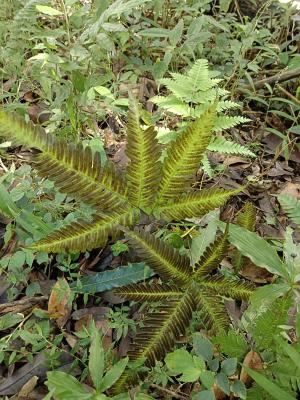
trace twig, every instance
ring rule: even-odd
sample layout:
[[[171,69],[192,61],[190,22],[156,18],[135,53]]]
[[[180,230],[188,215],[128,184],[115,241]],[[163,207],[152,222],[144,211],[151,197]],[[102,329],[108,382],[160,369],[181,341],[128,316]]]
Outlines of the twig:
[[[0,313],[2,314],[12,312],[19,312],[32,308],[36,305],[47,300],[49,298],[45,296],[40,296],[38,297],[34,297],[26,298],[7,303],[1,304],[0,307]]]
[[[171,390],[160,386],[155,384],[151,384],[151,387],[156,389],[167,394],[168,394],[174,398],[181,400],[188,400],[189,397],[185,396],[186,395],[181,395]]]
[[[277,88],[288,97],[294,102],[295,102],[295,103],[300,105],[300,100],[298,99],[284,88],[279,84],[278,83]]]
[[[283,71],[273,76],[260,80],[255,81],[254,80],[253,85],[255,89],[259,89],[263,87],[266,83],[268,84],[272,84],[286,81],[300,76],[300,68],[295,68],[297,69],[288,70],[284,72]],[[253,89],[252,85],[244,85],[239,87],[240,90],[249,90]]]

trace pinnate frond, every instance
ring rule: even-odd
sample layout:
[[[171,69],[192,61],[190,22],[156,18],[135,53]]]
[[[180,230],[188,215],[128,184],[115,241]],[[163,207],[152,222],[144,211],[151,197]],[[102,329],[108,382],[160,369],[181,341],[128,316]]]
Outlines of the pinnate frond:
[[[242,227],[252,232],[254,232],[255,228],[256,212],[254,207],[252,203],[247,201],[241,210],[238,214],[237,219],[237,224]]]
[[[220,115],[222,116],[217,116],[214,121],[214,125],[213,130],[215,132],[220,132],[227,129],[231,128],[239,124],[243,124],[252,121],[247,118],[239,116],[232,116]]]
[[[103,213],[99,211],[93,217],[92,222],[87,222],[82,220],[76,221],[65,227],[55,231],[44,238],[33,244],[30,248],[37,251],[53,252],[57,253],[64,252],[75,252],[88,250],[105,245],[109,235],[115,236],[120,230],[119,226],[130,226],[134,224],[139,214],[138,209],[126,209],[126,210]]]
[[[171,280],[179,284],[183,284],[188,280],[191,273],[190,262],[188,258],[179,254],[179,252],[161,240],[157,239],[152,235],[137,229],[133,231],[126,230],[126,237],[128,237],[129,241],[142,260],[164,279],[167,281]]]
[[[171,200],[158,208],[156,212],[168,220],[179,220],[187,218],[198,217],[203,215],[210,211],[223,205],[232,195],[236,194],[241,190],[232,190],[218,189],[212,188],[214,189],[204,189],[199,192],[191,192],[183,195]]]
[[[192,313],[196,308],[194,297],[191,293],[187,293],[179,300],[169,300],[155,312],[149,313],[143,322],[143,326],[138,330],[134,340],[133,349],[129,351],[128,355],[130,361],[139,364],[144,364],[149,367],[154,366],[157,360],[163,359],[167,352],[172,349],[175,341],[180,335],[184,334],[187,327],[191,319]],[[126,386],[134,384],[138,377],[136,374],[131,375],[127,369],[114,388],[115,393],[120,393]]]
[[[165,284],[160,285],[156,283],[148,284],[141,283],[139,284],[131,284],[124,287],[119,288],[114,291],[117,295],[127,300],[140,301],[138,302],[150,301],[158,301],[177,298],[182,297],[183,293],[177,286]]]
[[[300,227],[300,200],[293,196],[283,195],[278,195],[277,198],[281,206],[291,220]]]
[[[26,147],[38,149],[41,153],[32,155],[33,160],[37,169],[42,177],[46,177],[54,181],[59,188],[66,193],[93,206],[101,204],[103,209],[109,207],[110,209],[119,208],[125,205],[127,198],[126,186],[121,178],[121,175],[116,173],[113,165],[109,163],[101,169],[99,156],[93,157],[90,148],[83,149],[81,142],[77,146],[68,144],[64,141],[46,133],[43,129],[30,123],[26,123],[18,117],[9,115],[0,110],[0,134],[9,138],[16,144],[24,144]]]
[[[197,307],[200,311],[202,320],[204,325],[206,329],[210,329],[214,334],[227,330],[230,324],[230,320],[227,313],[226,309],[220,297],[215,291],[205,287],[205,285],[200,285],[197,295],[195,299],[197,303]]]
[[[256,155],[250,150],[246,147],[232,141],[226,139],[222,137],[215,137],[217,138],[213,138],[207,148],[209,151],[222,153],[227,154],[231,154],[244,156],[255,157]]]
[[[215,276],[211,277],[206,277],[201,283],[207,288],[215,290],[216,294],[234,299],[241,300],[248,300],[250,296],[254,290],[254,286],[249,283],[249,282],[238,280],[229,279],[221,276]]]
[[[163,167],[161,184],[160,184],[158,197],[160,202],[163,202],[169,199],[173,199],[189,188],[195,177],[196,172],[199,166],[202,156],[206,149],[210,141],[214,115],[214,107],[211,107],[210,109],[188,127],[185,132],[172,142],[172,146],[168,147],[167,155],[164,161]]]
[[[219,267],[220,262],[221,262],[225,255],[228,247],[228,228],[222,236],[215,240],[213,244],[207,248],[202,256],[196,265],[196,269],[193,275],[193,279],[199,280],[204,277]]]
[[[141,129],[139,121],[138,104],[132,99],[130,105],[128,116],[127,131],[127,140],[126,153],[131,161],[127,169],[127,179],[129,187],[130,199],[134,205],[146,210],[152,205],[156,194],[155,190],[159,184],[160,172],[160,164],[159,160],[161,156],[161,150],[159,146],[153,126],[145,130]]]

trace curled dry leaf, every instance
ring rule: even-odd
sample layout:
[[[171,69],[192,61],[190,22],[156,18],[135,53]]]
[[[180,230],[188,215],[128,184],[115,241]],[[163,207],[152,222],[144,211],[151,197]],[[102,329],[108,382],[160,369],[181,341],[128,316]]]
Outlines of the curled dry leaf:
[[[225,399],[226,395],[216,384],[215,382],[212,387],[216,400],[221,400]]]
[[[50,316],[55,319],[58,327],[61,328],[65,325],[70,315],[73,297],[71,290],[65,278],[62,278],[57,281],[53,287],[50,296],[48,304],[48,312]]]
[[[254,370],[260,370],[263,368],[262,361],[258,353],[252,350],[251,351],[247,353],[244,360],[242,369],[240,375],[240,380],[246,385],[250,383],[252,379],[245,370],[244,366],[248,367]]]

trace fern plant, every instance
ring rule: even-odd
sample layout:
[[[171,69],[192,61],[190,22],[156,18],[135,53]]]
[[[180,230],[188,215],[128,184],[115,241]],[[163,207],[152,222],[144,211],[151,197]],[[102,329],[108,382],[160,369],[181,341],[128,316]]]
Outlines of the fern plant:
[[[289,218],[299,227],[300,227],[300,200],[295,197],[286,195],[278,195],[277,198],[281,206],[286,213]]]
[[[221,98],[217,105],[213,123],[213,132],[219,132],[249,121],[247,118],[240,116],[230,116],[225,114],[225,112],[239,108],[238,104],[226,99],[230,93],[226,90],[217,86],[223,79],[216,78],[218,72],[209,70],[208,61],[204,59],[199,59],[195,63],[187,72],[186,74],[170,73],[171,78],[163,78],[158,82],[165,86],[171,93],[166,96],[154,96],[151,100],[161,108],[173,114],[181,116],[184,120],[198,118],[202,115],[210,104]],[[234,154],[243,156],[254,157],[254,153],[246,147],[219,136],[212,138],[207,150],[227,154]],[[205,171],[211,176],[210,165],[206,157],[204,164]]]
[[[220,206],[233,194],[239,190],[225,190],[216,188],[198,191],[192,191],[190,187],[202,156],[210,140],[215,111],[214,107],[210,107],[202,116],[189,125],[184,133],[169,147],[163,164],[160,163],[161,151],[153,126],[143,131],[140,126],[138,105],[132,100],[128,116],[127,135],[127,154],[131,161],[124,177],[110,161],[102,167],[98,152],[93,158],[91,148],[83,148],[82,144],[74,145],[49,135],[40,127],[26,123],[19,118],[0,111],[0,134],[10,139],[16,144],[21,144],[37,150],[31,156],[35,167],[41,176],[53,180],[61,191],[92,206],[95,210],[92,221],[76,221],[70,225],[53,232],[43,239],[35,243],[32,248],[39,251],[54,252],[68,252],[83,251],[104,245],[109,235],[116,235],[120,231],[119,226],[132,226],[145,214],[165,220],[179,220],[202,215]]]
[[[143,321],[143,325],[137,332],[132,350],[128,353],[131,365],[139,366],[144,364],[148,367],[154,366],[157,359],[161,360],[173,346],[175,340],[184,333],[191,319],[193,311],[200,309],[204,324],[214,332],[221,332],[229,326],[229,318],[222,300],[222,296],[246,301],[254,289],[249,283],[239,280],[233,280],[216,273],[220,262],[227,250],[227,244],[228,232],[217,238],[213,244],[207,248],[202,256],[195,266],[191,268],[189,258],[182,256],[179,252],[160,240],[148,233],[136,229],[132,231],[126,231],[129,242],[138,254],[162,279],[163,283],[152,283],[132,284],[115,290],[116,294],[127,300],[155,302],[162,302],[161,306],[153,313],[149,313]],[[130,385],[137,381],[138,374],[135,369],[128,368],[115,387],[116,392],[122,391],[126,385]]]

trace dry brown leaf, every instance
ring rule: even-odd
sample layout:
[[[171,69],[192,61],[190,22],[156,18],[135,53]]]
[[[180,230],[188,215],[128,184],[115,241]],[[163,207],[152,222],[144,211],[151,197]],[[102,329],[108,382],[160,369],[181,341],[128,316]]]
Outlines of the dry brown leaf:
[[[252,351],[248,352],[244,359],[243,364],[245,366],[250,368],[254,370],[260,370],[263,368],[262,363],[262,361],[259,355],[255,351],[251,350]],[[252,379],[248,374],[243,366],[240,375],[240,380],[246,385],[250,383]]]
[[[57,281],[53,287],[50,296],[48,304],[48,312],[51,317],[55,319],[58,327],[61,328],[65,325],[70,315],[73,297],[71,290],[65,278],[62,278]]]
[[[225,399],[226,396],[224,392],[214,383],[212,387],[216,400],[221,400]]]
[[[294,197],[300,197],[300,184],[298,183],[288,182],[284,187],[279,193],[281,195],[286,195]]]
[[[33,391],[37,384],[39,378],[37,377],[39,376],[34,376],[30,378],[29,381],[24,384],[19,393],[19,396],[29,397],[27,396]]]

